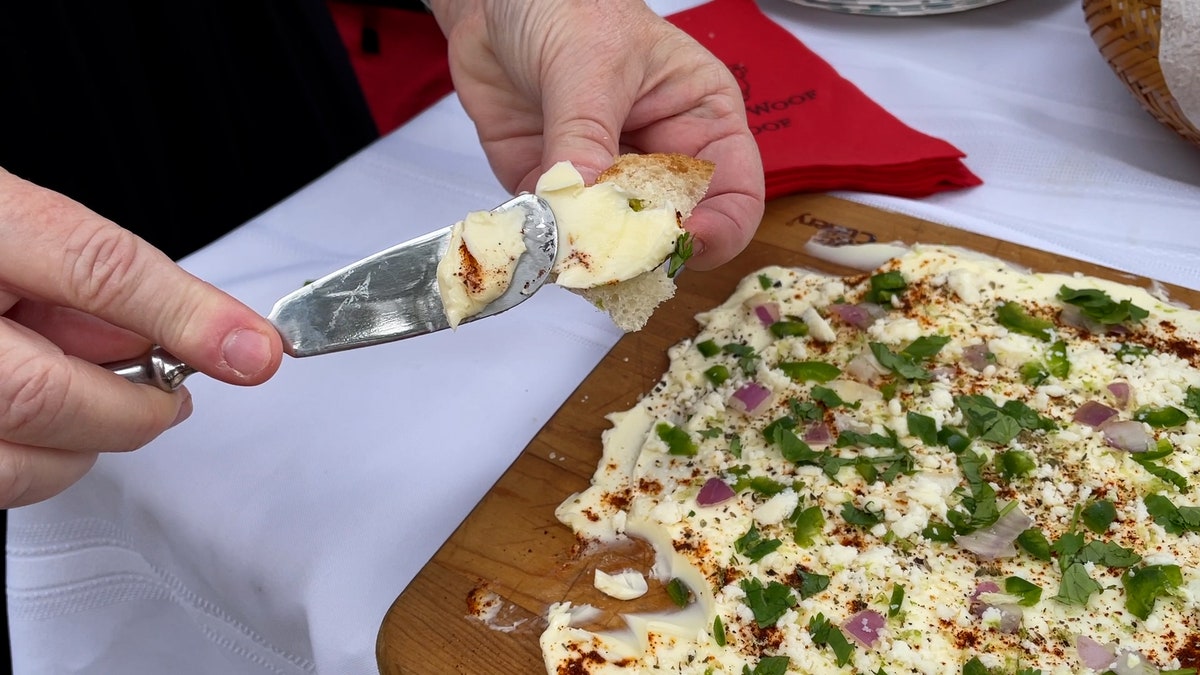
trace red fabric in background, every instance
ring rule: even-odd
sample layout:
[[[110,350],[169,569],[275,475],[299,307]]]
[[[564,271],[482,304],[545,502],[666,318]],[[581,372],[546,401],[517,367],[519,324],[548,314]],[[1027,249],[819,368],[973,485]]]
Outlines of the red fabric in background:
[[[916,198],[983,183],[960,160],[966,155],[949,143],[912,129],[879,106],[785,29],[763,14],[754,0],[715,0],[668,17],[727,64],[740,82],[749,120],[763,158],[768,198],[799,192],[852,190]]]
[[[446,41],[433,16],[429,13],[331,1],[327,3],[342,40],[349,52],[352,65],[380,134],[386,134],[426,109],[453,90],[448,63]],[[363,26],[371,27],[378,38],[378,53],[369,53],[363,49]]]

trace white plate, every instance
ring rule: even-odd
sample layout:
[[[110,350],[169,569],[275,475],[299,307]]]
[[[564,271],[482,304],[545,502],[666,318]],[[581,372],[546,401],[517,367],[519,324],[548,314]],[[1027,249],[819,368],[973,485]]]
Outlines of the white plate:
[[[964,11],[998,3],[1005,0],[789,0],[795,4],[849,14],[884,16],[914,16],[940,14]]]

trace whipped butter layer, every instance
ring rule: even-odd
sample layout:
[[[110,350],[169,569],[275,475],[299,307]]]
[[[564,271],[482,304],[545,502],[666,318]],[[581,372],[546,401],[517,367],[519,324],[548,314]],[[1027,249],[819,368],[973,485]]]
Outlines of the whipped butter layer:
[[[871,273],[847,279],[777,266],[748,275],[725,303],[698,316],[699,334],[672,347],[668,372],[632,409],[613,414],[591,487],[561,503],[556,516],[591,547],[635,537],[652,543],[658,556],[651,578],[685,591],[678,612],[628,617],[627,631],[597,632],[581,628],[589,609],[564,602],[550,606],[541,642],[547,673],[825,674],[858,673],[898,675],[1156,673],[1200,666],[1200,314],[1143,289],[1079,275],[1028,273],[995,259],[948,247],[917,246]]]
[[[643,208],[640,202],[611,183],[599,183],[587,187],[578,171],[568,162],[559,162],[539,178],[535,192],[550,204],[559,228],[559,246],[553,271],[556,285],[574,289],[593,288],[628,280],[659,266],[671,255],[677,239],[683,232],[677,213],[669,204],[653,208]]]
[[[508,210],[500,212],[482,211],[472,212],[453,226],[447,252],[439,262],[437,273],[438,284],[444,310],[451,328],[455,328],[465,319],[478,313],[507,290],[512,280],[519,258],[527,250],[523,235],[524,214],[519,210]]]

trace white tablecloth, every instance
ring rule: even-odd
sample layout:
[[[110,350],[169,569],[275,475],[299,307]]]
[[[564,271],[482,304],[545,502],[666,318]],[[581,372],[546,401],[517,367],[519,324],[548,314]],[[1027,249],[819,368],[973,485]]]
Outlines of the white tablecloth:
[[[604,317],[579,298],[550,287],[513,312],[447,332],[365,350],[285,363],[278,376],[264,386],[242,390],[197,377],[189,381],[197,405],[193,418],[136,453],[104,457],[83,481],[49,502],[10,511],[8,594],[16,673],[375,673],[374,644],[381,619],[392,601],[619,336]],[[844,16],[774,0],[762,0],[764,9],[901,120],[962,147],[984,186],[918,201],[850,194],[853,199],[1200,289],[1200,237],[1193,228],[1200,210],[1200,154],[1141,110],[1098,54],[1087,32],[1078,0],[1014,0],[956,15],[906,19]],[[240,229],[185,261],[188,268],[265,312],[275,298],[330,269],[503,200],[460,105],[451,97]],[[665,14],[695,2],[662,0],[652,5]]]

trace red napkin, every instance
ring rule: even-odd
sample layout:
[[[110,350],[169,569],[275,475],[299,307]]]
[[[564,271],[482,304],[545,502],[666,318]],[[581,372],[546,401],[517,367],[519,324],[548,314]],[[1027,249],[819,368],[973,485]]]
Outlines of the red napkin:
[[[880,107],[788,32],[763,14],[754,0],[713,0],[705,4],[667,17],[726,63],[740,83],[748,117],[764,162],[767,198],[800,192],[847,190],[916,197],[982,184],[960,161],[965,154],[947,142],[912,129]]]
[[[446,41],[434,17],[430,13],[329,0],[327,4],[342,40],[349,52],[352,65],[380,134],[386,134],[410,119],[453,90],[449,70]]]

